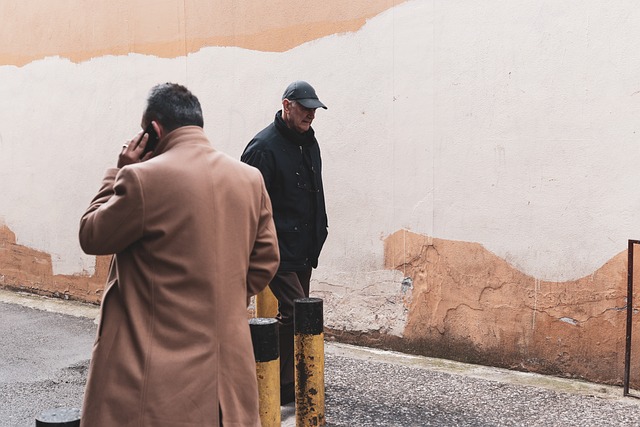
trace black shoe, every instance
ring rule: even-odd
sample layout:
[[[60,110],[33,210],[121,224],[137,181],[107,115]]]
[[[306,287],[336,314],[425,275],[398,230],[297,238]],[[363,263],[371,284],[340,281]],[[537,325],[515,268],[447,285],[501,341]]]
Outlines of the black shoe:
[[[281,406],[282,406],[286,405],[295,401],[295,388],[293,384],[289,384],[291,385],[286,385],[282,387],[281,386],[280,395],[280,402]]]

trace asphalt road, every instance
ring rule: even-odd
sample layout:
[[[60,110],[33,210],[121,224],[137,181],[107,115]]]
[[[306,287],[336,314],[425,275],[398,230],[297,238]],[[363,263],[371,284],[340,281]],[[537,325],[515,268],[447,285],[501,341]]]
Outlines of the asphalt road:
[[[621,388],[420,357],[350,346],[327,342],[325,348],[326,426],[580,426],[640,426],[640,399],[622,396]],[[36,415],[47,409],[57,407],[80,407],[95,328],[96,307],[0,291],[0,427],[34,427]],[[295,409],[292,405],[282,408],[283,427],[295,426]]]

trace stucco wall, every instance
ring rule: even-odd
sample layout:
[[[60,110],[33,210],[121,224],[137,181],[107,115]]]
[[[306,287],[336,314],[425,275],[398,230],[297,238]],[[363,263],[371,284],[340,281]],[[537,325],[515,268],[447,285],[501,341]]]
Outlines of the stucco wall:
[[[99,6],[79,0],[32,4],[10,0],[0,5],[4,23],[0,31],[0,286],[17,287],[97,302],[107,262],[83,255],[76,240],[78,219],[96,190],[105,168],[114,164],[121,144],[137,131],[146,93],[156,82],[175,81],[187,85],[202,100],[206,131],[216,147],[237,158],[250,138],[272,120],[284,87],[294,79],[311,81],[329,110],[318,111],[314,127],[322,148],[330,234],[313,281],[313,293],[326,299],[325,323],[333,335],[345,340],[470,361],[582,377],[615,384],[622,379],[627,239],[639,237],[640,199],[635,196],[640,85],[640,11],[632,1],[431,1],[273,2],[233,1],[112,1]]]

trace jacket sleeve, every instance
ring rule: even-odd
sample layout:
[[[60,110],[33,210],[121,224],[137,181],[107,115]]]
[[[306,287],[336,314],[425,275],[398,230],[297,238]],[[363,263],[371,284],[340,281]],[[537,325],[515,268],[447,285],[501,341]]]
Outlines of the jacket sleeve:
[[[249,267],[247,277],[247,289],[248,297],[255,295],[267,286],[275,274],[279,266],[280,259],[276,231],[273,219],[271,202],[261,178],[261,184],[262,191],[260,216],[255,240],[250,258]]]
[[[84,252],[91,255],[107,255],[121,252],[131,244],[142,237],[144,209],[142,190],[138,177],[133,170],[125,167],[121,169],[109,169],[106,173],[99,191],[82,217],[80,223],[79,237],[81,246]]]

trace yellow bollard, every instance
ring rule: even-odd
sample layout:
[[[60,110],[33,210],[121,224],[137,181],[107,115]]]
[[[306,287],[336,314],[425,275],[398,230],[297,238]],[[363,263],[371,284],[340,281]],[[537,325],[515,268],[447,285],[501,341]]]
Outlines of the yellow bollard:
[[[268,286],[256,296],[256,317],[267,318],[275,318],[277,314],[278,310],[278,302],[276,298]]]
[[[256,365],[256,370],[258,383],[259,399],[259,410],[261,423],[262,427],[280,427],[281,423],[280,396],[280,384],[279,335],[278,320],[271,318],[251,318],[249,321]]]
[[[323,300],[318,298],[304,298],[294,300],[294,328],[295,332],[294,343],[295,358],[296,416],[296,427],[324,426],[326,422],[325,417],[324,352],[323,309]]]

